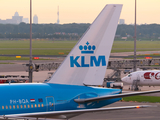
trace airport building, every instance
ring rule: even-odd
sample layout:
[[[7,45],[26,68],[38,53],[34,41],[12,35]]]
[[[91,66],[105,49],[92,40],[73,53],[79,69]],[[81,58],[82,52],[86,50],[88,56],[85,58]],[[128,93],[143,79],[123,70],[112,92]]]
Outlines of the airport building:
[[[119,19],[119,24],[125,24],[125,20],[123,19]]]
[[[17,24],[17,21],[15,20],[10,19],[2,20],[0,18],[0,24]]]
[[[14,15],[13,17],[12,15],[12,19],[1,20],[0,18],[0,24],[18,24],[22,22],[23,22],[23,16],[19,16],[18,12],[16,11]]]
[[[19,16],[18,12],[15,12],[14,16],[12,16],[12,20],[15,20],[17,24],[21,23],[23,19],[23,16]]]
[[[23,22],[25,23],[29,23],[29,19],[27,18],[23,18]]]
[[[33,23],[36,24],[38,24],[38,16],[36,15],[34,15],[33,19]]]

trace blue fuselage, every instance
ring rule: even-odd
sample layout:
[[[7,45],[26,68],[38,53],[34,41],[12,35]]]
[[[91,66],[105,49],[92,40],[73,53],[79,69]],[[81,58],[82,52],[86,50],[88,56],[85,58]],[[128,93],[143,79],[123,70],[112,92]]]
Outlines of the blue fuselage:
[[[8,84],[0,85],[0,90],[1,94],[0,99],[0,115],[14,114],[27,113],[40,112],[53,111],[70,110],[83,109],[98,108],[115,102],[120,100],[119,98],[117,99],[106,100],[93,102],[83,103],[85,104],[79,104],[74,101],[74,99],[90,98],[95,97],[107,95],[118,94],[122,91],[118,89],[97,88],[93,87],[82,86],[72,85],[55,84],[43,83],[37,83],[35,84]]]

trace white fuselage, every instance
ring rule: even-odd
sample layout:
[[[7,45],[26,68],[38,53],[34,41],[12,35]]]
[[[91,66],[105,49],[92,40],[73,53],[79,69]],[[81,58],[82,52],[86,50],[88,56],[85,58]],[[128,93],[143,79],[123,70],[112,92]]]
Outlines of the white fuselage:
[[[145,86],[160,86],[160,70],[150,70],[146,71],[137,71],[130,74],[122,78],[122,81],[129,84],[133,84],[133,81],[136,80],[137,80],[138,85]]]

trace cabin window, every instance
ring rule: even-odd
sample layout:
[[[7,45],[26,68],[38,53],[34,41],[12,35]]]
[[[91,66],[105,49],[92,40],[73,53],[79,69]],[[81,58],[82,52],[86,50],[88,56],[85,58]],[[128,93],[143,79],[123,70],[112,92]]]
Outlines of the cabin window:
[[[4,106],[2,106],[2,109],[4,109]]]
[[[12,108],[10,104],[9,108],[12,109]]]
[[[6,106],[6,109],[8,109],[8,106]]]
[[[24,108],[26,108],[26,105],[24,105]]]
[[[38,104],[38,107],[40,107],[40,104]]]
[[[33,104],[31,106],[33,109]]]
[[[15,109],[15,105],[13,105],[14,110]]]
[[[37,107],[36,103],[35,105],[35,109]]]
[[[21,107],[22,108],[23,108],[22,104]]]
[[[44,107],[43,103],[41,106]]]
[[[28,103],[28,108],[30,108],[30,105]]]
[[[19,109],[19,105],[17,105],[17,109]]]

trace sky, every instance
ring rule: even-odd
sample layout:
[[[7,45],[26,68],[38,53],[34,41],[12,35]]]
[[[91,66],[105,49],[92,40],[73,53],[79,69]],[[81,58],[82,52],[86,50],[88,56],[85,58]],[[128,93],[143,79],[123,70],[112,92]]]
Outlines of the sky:
[[[135,0],[32,0],[32,10],[33,8],[32,16],[37,15],[38,17],[38,22],[41,23],[56,23],[57,19],[57,9],[59,5],[59,12],[60,24],[71,23],[92,23],[97,16],[99,14],[106,4],[123,4],[123,6],[121,14],[120,19],[125,19],[125,23],[128,24],[134,24],[134,14]],[[146,24],[144,23],[150,24],[155,23],[160,24],[160,0],[137,0],[137,23],[140,24]],[[30,14],[30,0],[0,0],[0,19],[11,19],[16,11],[20,14],[19,15],[24,17],[25,18],[29,18]]]

